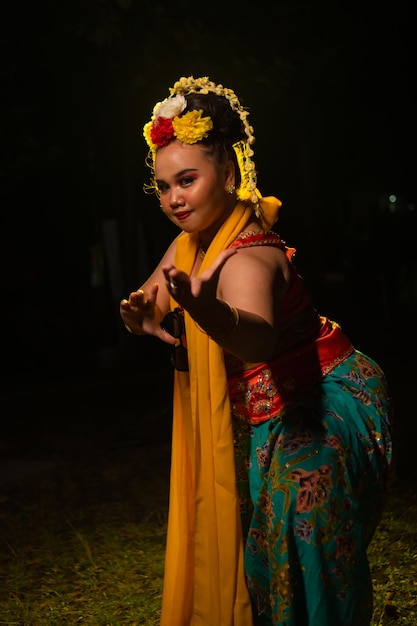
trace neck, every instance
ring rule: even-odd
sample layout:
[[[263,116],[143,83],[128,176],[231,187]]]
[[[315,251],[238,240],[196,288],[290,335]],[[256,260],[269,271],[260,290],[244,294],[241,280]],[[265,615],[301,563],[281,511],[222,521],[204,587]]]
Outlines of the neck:
[[[219,219],[208,228],[198,232],[198,241],[200,250],[204,253],[206,252],[212,241],[223,224],[226,221],[233,211],[236,204],[235,202],[228,207],[227,206]]]
[[[223,219],[223,220],[218,226],[214,233],[212,234],[211,238],[206,237],[202,237],[203,231],[197,234],[198,239],[197,240],[199,248],[199,256],[203,259],[208,248],[211,242],[221,226],[227,218],[228,216]],[[262,226],[257,218],[252,214],[245,226],[242,232],[262,232],[263,230]]]

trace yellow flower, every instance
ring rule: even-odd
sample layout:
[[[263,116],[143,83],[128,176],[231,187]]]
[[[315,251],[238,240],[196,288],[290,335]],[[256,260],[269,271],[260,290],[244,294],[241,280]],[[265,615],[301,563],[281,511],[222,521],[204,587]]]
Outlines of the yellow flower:
[[[151,132],[153,121],[151,121],[146,124],[145,125],[143,129],[143,134],[147,143],[149,147],[153,152],[155,151],[157,147],[152,141],[151,136]]]
[[[232,146],[235,150],[241,175],[241,183],[237,191],[237,195],[240,200],[249,201],[254,205],[255,212],[258,217],[262,212],[260,204],[260,194],[257,188],[257,173],[252,158],[254,154],[252,147],[255,141],[254,130],[248,120],[249,112],[243,108],[237,96],[232,89],[228,89],[221,84],[217,85],[206,76],[199,78],[189,77],[182,77],[169,89],[170,95],[169,101],[175,96],[185,96],[191,93],[199,93],[203,94],[212,93],[226,98],[230,106],[239,116],[243,126],[246,138]],[[213,127],[210,117],[202,118],[202,111],[191,111],[181,117],[177,117],[181,110],[170,110],[169,114],[173,116],[172,123],[174,134],[182,143],[192,144],[202,140]],[[149,132],[144,134],[154,159],[156,146],[151,144]],[[160,106],[165,107],[165,102],[158,103],[154,109],[154,113]]]
[[[193,144],[208,136],[208,134],[213,127],[213,123],[210,117],[202,117],[203,110],[191,110],[181,117],[173,117],[172,124],[175,137],[181,142],[185,144]]]

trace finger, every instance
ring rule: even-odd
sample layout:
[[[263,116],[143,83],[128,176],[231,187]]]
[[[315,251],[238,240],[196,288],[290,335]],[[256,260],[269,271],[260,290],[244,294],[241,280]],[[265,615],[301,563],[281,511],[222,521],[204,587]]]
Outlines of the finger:
[[[142,289],[138,289],[137,291],[131,293],[129,297],[129,302],[132,306],[136,307],[141,304],[146,304],[147,300],[145,293]]]
[[[147,298],[144,291],[142,289],[138,289],[135,293],[135,296],[136,302],[141,302],[145,304],[146,304],[147,300]]]
[[[225,263],[230,257],[235,255],[238,251],[234,249],[228,249],[221,252],[217,257],[211,266],[204,271],[200,276],[205,280],[209,280],[213,278],[219,274]]]
[[[167,281],[167,286],[168,292],[172,295],[170,296],[174,296],[177,294],[178,290],[178,285],[176,281],[174,276],[167,275],[169,276],[166,277]]]
[[[176,271],[176,267],[172,264],[168,264],[161,267],[162,271],[164,275],[166,281],[166,285],[168,289],[169,292],[171,287],[175,292],[175,287],[174,274]]]
[[[174,295],[178,288],[174,274],[172,270],[173,266],[168,267],[164,267],[163,270],[164,276],[166,280],[167,288],[170,294]]]
[[[175,298],[179,293],[183,294],[187,293],[187,289],[189,290],[190,279],[188,275],[184,272],[178,270],[174,268],[175,269],[164,269],[164,274],[167,281],[167,288],[170,294]]]
[[[159,338],[161,340],[166,343],[174,346],[178,344],[179,340],[175,338],[166,331],[160,327],[155,333],[155,337]]]
[[[200,277],[195,277],[191,283],[191,293],[194,298],[197,298],[200,294],[202,288],[203,282]]]
[[[159,285],[160,284],[156,283],[155,284],[151,286],[146,303],[149,307],[153,307],[156,305],[158,290],[159,292]]]
[[[213,273],[219,270],[230,257],[235,255],[238,251],[237,250],[232,248],[233,249],[227,249],[222,251],[217,257],[213,263],[210,267],[213,271]]]
[[[176,269],[174,265],[170,265],[168,266],[164,266],[162,269],[165,278],[168,283],[169,283],[171,278],[177,277],[180,273],[180,271]]]
[[[132,306],[127,300],[123,300],[120,304],[120,313],[123,317],[123,315],[128,315],[135,311],[135,307]]]

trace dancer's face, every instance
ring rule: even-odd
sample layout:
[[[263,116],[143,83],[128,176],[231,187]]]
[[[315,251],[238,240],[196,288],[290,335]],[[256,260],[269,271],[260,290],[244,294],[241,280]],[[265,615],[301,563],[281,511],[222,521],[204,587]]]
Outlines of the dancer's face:
[[[235,202],[225,189],[230,182],[230,164],[219,166],[204,150],[200,144],[184,144],[176,140],[165,146],[157,150],[155,161],[155,179],[159,189],[161,205],[164,212],[175,224],[188,233],[211,231],[221,225],[233,208]]]

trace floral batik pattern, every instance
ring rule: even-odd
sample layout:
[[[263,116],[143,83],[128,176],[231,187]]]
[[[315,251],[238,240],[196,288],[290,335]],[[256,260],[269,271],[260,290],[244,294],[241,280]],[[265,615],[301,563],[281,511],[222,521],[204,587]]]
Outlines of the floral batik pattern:
[[[392,456],[389,411],[390,404],[384,376],[378,365],[360,352],[356,351],[334,369],[299,402],[286,407],[267,421],[253,425],[235,418],[234,425],[237,481],[245,543],[245,566],[256,626],[369,626],[372,614],[372,586],[366,551],[379,520],[386,492]]]

